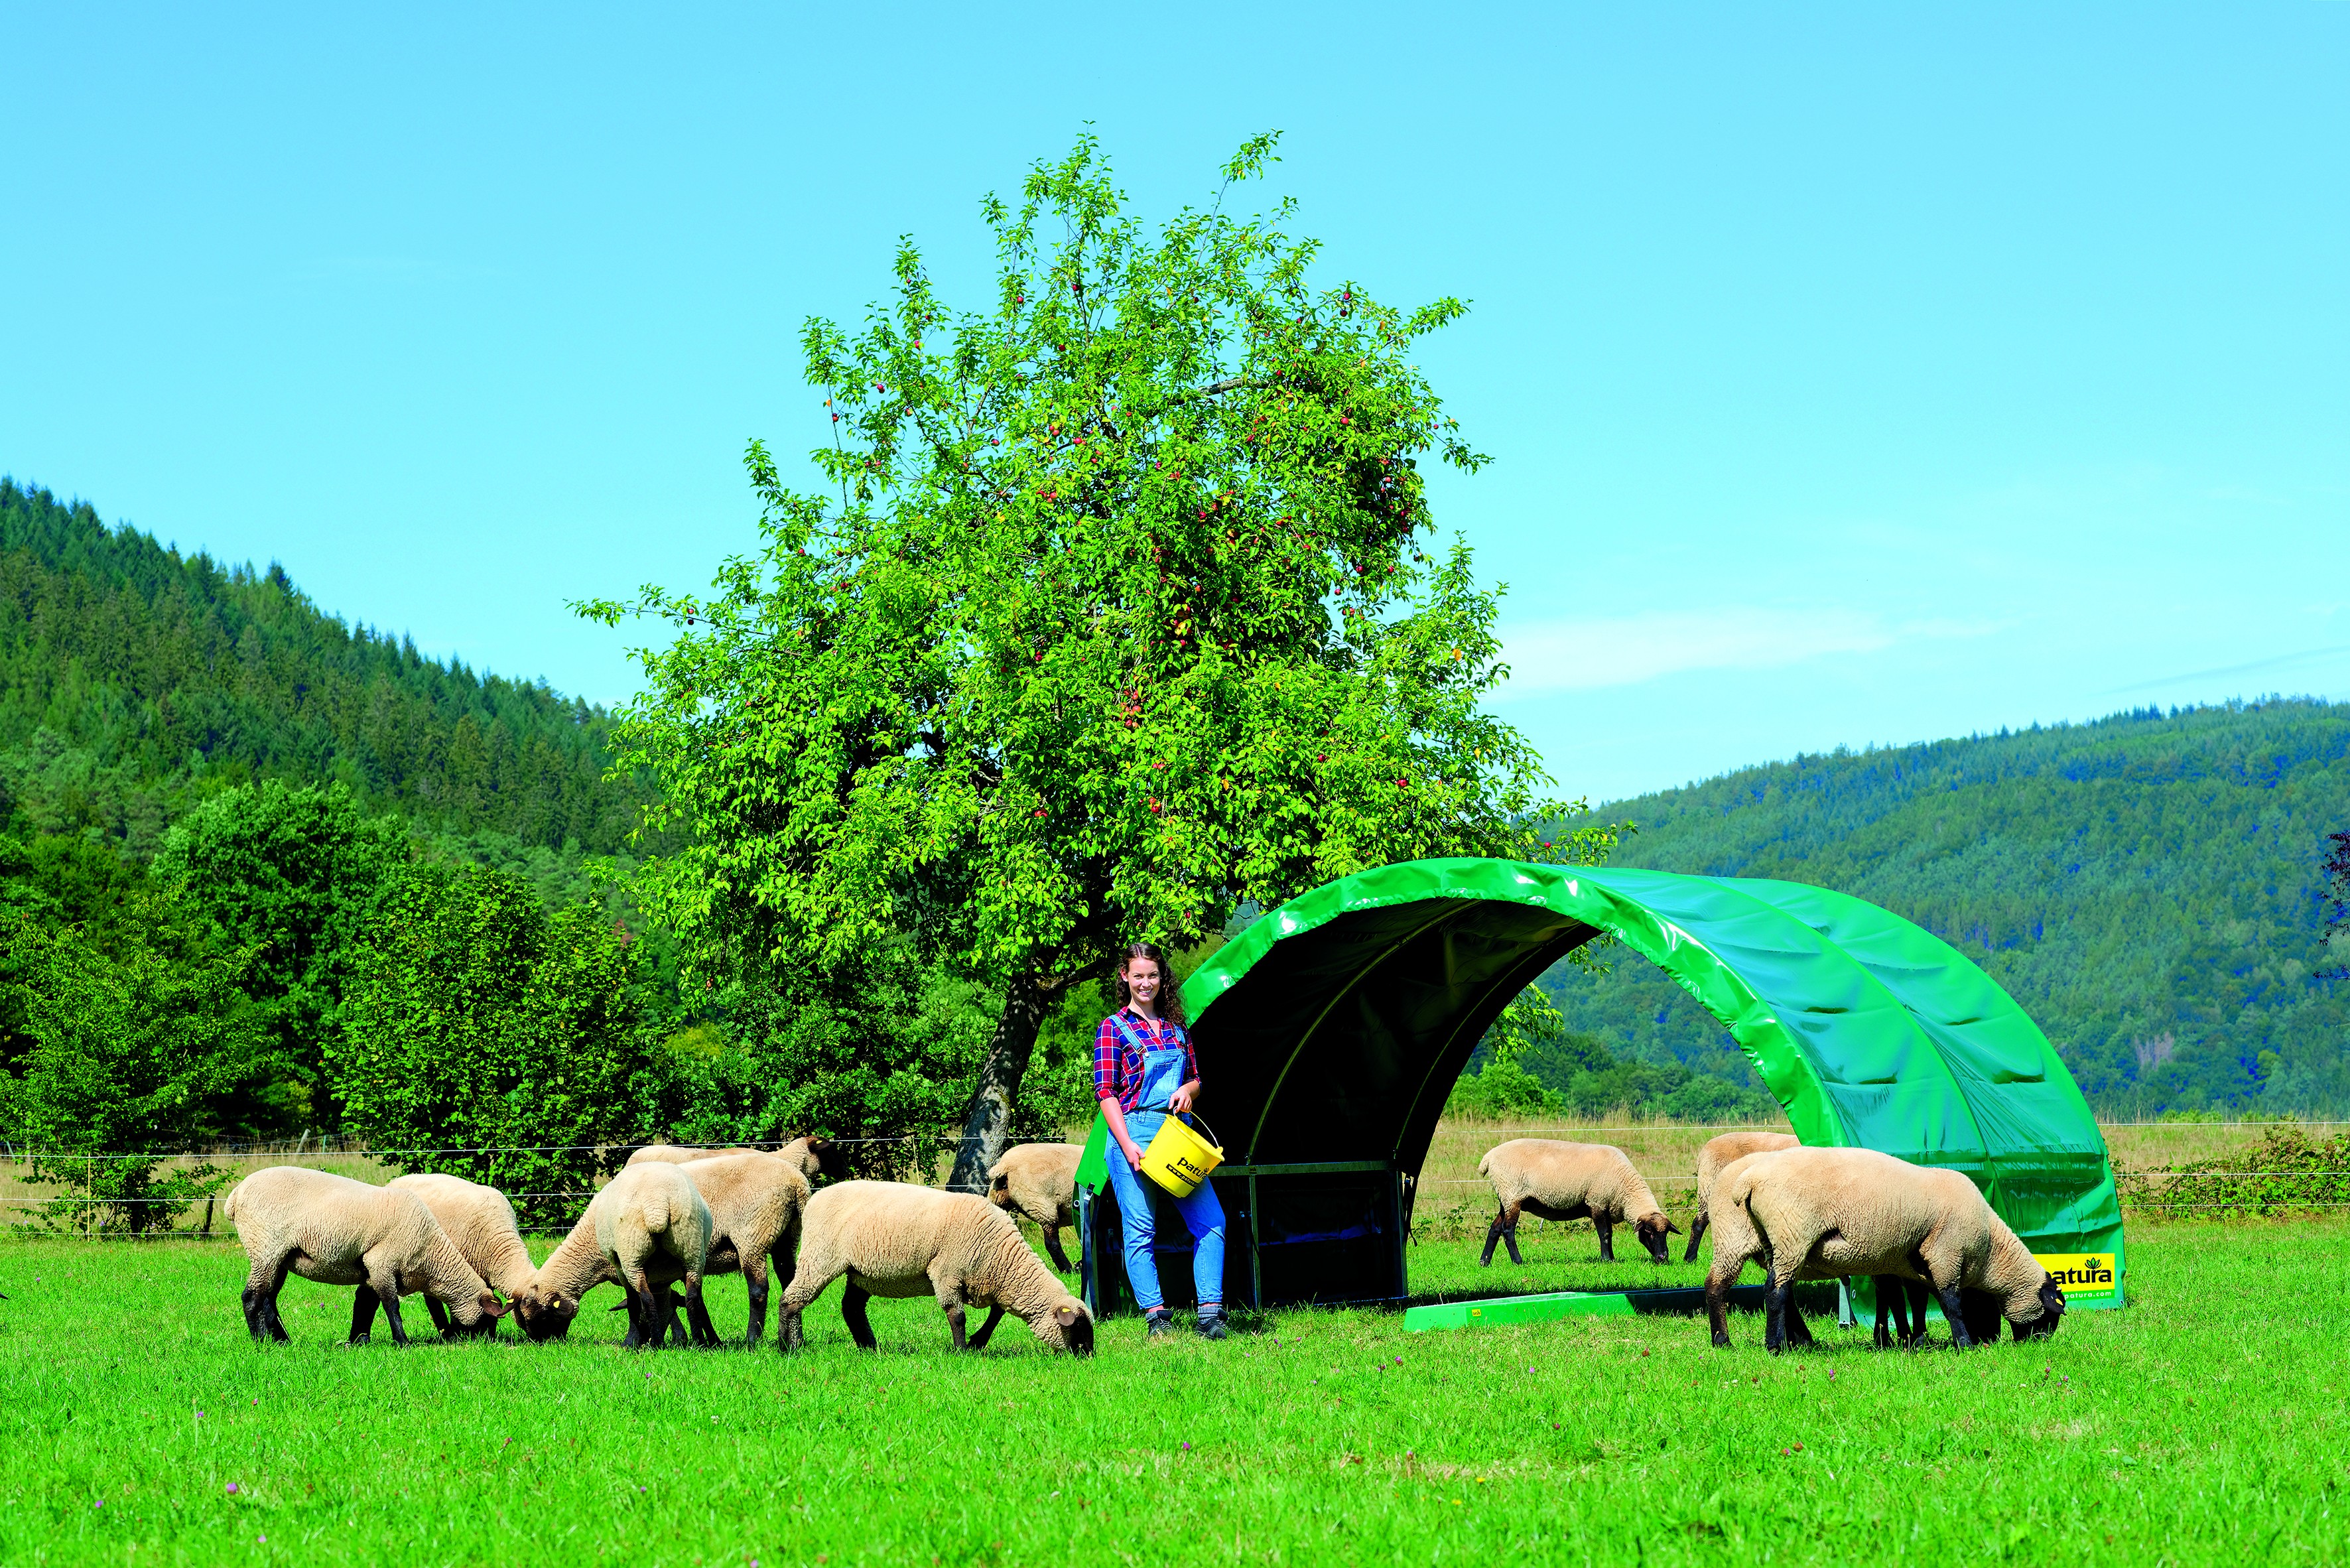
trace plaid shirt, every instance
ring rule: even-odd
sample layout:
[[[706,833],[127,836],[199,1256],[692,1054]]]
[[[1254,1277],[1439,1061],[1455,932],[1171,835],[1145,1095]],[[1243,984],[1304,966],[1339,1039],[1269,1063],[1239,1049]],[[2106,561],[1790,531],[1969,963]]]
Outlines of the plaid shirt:
[[[1128,1008],[1104,1020],[1098,1027],[1094,1054],[1097,1099],[1117,1098],[1124,1113],[1135,1112],[1143,1085],[1143,1051],[1180,1048],[1185,1054],[1185,1067],[1178,1085],[1198,1081],[1200,1075],[1195,1049],[1184,1025],[1165,1020],[1144,1018]],[[1142,1052],[1129,1046],[1117,1025],[1121,1016],[1142,1047]]]

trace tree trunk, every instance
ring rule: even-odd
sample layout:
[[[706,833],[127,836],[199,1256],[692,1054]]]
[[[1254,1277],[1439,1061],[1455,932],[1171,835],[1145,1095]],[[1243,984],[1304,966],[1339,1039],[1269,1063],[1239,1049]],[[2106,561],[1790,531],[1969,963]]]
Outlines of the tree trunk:
[[[1057,990],[1045,988],[1033,973],[1018,977],[1007,987],[1003,1012],[989,1046],[966,1116],[965,1127],[946,1189],[984,1194],[988,1188],[988,1169],[1002,1155],[1009,1137],[1012,1115],[1042,1023],[1057,999]]]

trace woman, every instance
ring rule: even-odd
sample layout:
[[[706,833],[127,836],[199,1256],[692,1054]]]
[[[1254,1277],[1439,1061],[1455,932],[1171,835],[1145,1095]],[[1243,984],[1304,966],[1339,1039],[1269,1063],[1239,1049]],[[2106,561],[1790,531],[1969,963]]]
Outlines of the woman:
[[[1170,1112],[1190,1112],[1201,1085],[1196,1054],[1182,1022],[1180,998],[1166,986],[1167,967],[1160,950],[1148,943],[1128,946],[1114,981],[1118,1009],[1098,1026],[1095,1052],[1095,1079],[1102,1114],[1123,1158],[1107,1160],[1108,1176],[1122,1221],[1126,1272],[1152,1338],[1171,1332],[1174,1314],[1165,1306],[1154,1254],[1155,1228],[1152,1187],[1139,1171],[1145,1148]],[[1207,1339],[1223,1339],[1228,1334],[1222,1303],[1225,1242],[1224,1216],[1211,1186],[1203,1182],[1191,1198],[1172,1199],[1195,1241],[1194,1269],[1199,1333]]]

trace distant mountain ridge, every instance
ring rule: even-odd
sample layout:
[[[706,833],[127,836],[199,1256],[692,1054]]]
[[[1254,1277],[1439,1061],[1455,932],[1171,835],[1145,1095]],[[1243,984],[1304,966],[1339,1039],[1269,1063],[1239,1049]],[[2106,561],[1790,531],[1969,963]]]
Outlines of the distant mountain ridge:
[[[427,659],[412,645],[321,612],[275,564],[262,573],[176,552],[134,528],[109,528],[93,508],[0,477],[0,822],[15,814],[36,832],[94,832],[140,856],[206,783],[276,777],[296,783],[344,782],[368,802],[395,808],[442,832],[500,834],[529,846],[617,852],[638,811],[632,791],[606,782],[605,712],[538,684],[475,674],[461,662]]]
[[[2006,988],[2041,1023],[2100,1113],[2123,1116],[2203,1111],[2350,1116],[2350,983],[2317,978],[2350,954],[2319,948],[2324,836],[2350,825],[2350,704],[2277,699],[2164,712],[2147,709],[2096,721],[1879,750],[1803,757],[1611,805],[1594,815],[1639,826],[1610,863],[1699,874],[1775,877],[1832,887],[1877,903],[1951,941]],[[1724,1030],[1651,965],[1619,950],[1611,974],[1596,980],[1562,965],[1543,981],[1575,1028],[1597,1034],[1621,1054],[1755,1082]]]

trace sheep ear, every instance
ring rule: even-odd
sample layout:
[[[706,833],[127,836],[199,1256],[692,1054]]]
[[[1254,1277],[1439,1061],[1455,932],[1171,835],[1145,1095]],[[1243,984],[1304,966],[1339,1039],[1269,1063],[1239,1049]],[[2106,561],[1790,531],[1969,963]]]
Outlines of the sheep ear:
[[[1054,1314],[1055,1322],[1065,1329],[1073,1324],[1080,1315],[1074,1308],[1065,1305],[1055,1309]]]
[[[1665,1234],[1671,1234],[1683,1233],[1680,1227],[1668,1219],[1665,1227]]]
[[[501,1303],[488,1291],[484,1291],[480,1298],[481,1310],[484,1315],[493,1319],[502,1317],[512,1312],[514,1308],[512,1302]]]

